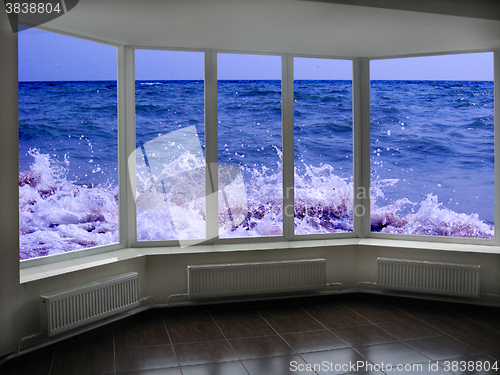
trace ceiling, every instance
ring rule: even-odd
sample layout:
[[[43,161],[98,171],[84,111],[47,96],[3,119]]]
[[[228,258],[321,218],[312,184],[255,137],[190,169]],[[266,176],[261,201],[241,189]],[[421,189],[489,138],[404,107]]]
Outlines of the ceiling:
[[[365,6],[392,9],[404,10],[439,14],[488,19],[495,20],[500,20],[500,1],[496,0],[405,0],[302,0],[305,1],[318,1],[322,2],[344,4]]]
[[[386,9],[392,4],[415,4],[415,0],[371,0],[372,7],[339,3],[368,3],[368,0],[324,0],[320,1],[274,0],[82,0],[67,14],[43,25],[43,29],[113,44],[152,47],[226,50],[301,54],[346,57],[380,57],[478,50],[488,50],[500,48],[500,20],[442,14],[447,8],[451,14],[475,14],[468,8],[455,8],[445,4],[462,3],[466,0],[433,0],[434,3],[442,1],[444,5],[432,13],[397,9]],[[491,11],[484,11],[490,0],[475,0],[482,5],[481,14],[497,16],[498,6],[492,6]]]

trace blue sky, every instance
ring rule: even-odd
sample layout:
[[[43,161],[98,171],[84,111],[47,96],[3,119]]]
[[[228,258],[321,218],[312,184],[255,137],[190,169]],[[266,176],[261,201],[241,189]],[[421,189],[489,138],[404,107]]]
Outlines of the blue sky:
[[[87,41],[32,29],[19,33],[19,81],[26,81],[112,80],[116,80],[116,48]],[[371,61],[371,79],[436,80],[493,80],[493,53],[482,53],[383,60]],[[203,52],[178,52],[137,50],[136,55],[136,78],[142,80],[195,79],[203,79]],[[279,56],[260,56],[229,54],[218,54],[218,79],[281,79],[281,64]],[[295,58],[294,63],[295,79],[352,79],[352,65],[350,61],[325,59]]]

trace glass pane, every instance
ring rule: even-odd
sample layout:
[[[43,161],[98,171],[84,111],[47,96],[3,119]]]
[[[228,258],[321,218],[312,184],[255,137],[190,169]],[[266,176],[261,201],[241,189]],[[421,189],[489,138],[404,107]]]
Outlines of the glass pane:
[[[282,176],[281,155],[282,145],[281,94],[281,58],[277,56],[243,55],[234,54],[218,54],[218,102],[219,202],[219,237],[270,236],[282,235]]]
[[[136,61],[136,150],[135,154],[136,172],[137,233],[138,241],[157,240],[204,240],[206,235],[205,207],[204,111],[204,54],[200,52],[157,51],[137,50],[135,55]]]
[[[20,259],[26,259],[118,242],[117,126],[116,48],[38,30],[31,29],[19,33],[19,203]]]
[[[305,58],[294,58],[294,88],[295,186],[295,210],[294,217],[295,234],[353,232],[353,194],[352,181],[353,177],[352,156],[353,151],[352,112],[352,61]]]
[[[493,53],[425,57],[375,61],[371,65],[371,129],[372,197],[371,227],[373,232],[380,232],[459,237],[492,238],[494,219],[494,120]]]

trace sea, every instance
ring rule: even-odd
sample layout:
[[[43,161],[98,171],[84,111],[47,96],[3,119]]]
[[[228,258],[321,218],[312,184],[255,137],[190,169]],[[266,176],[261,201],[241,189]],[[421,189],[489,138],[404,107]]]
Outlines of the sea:
[[[479,238],[492,238],[494,219],[494,105],[493,81],[371,81],[371,191],[353,191],[352,81],[306,80],[294,82],[295,205],[287,209],[285,215],[294,214],[295,234],[340,233],[353,231],[353,217],[360,207],[353,207],[353,194],[371,199],[371,229],[376,232]],[[20,260],[118,242],[118,205],[117,84],[112,81],[85,82],[19,82],[19,160]],[[204,197],[191,188],[189,197],[179,195],[179,186],[205,186],[204,81],[136,81],[136,153],[127,160],[136,174],[137,231],[138,241],[205,238],[206,216]],[[292,193],[282,190],[281,81],[218,81],[218,94],[219,210],[219,237],[281,236],[283,217],[282,197]],[[179,178],[172,180],[172,170],[189,178],[179,185]]]

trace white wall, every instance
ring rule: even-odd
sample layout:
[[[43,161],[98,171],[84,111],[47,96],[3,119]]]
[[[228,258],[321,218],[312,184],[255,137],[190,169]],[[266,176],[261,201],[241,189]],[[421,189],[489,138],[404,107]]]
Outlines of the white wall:
[[[2,2],[0,6],[0,127],[1,131],[0,142],[0,185],[1,189],[0,208],[0,357],[16,350],[18,341],[23,337],[40,331],[39,311],[40,307],[38,298],[41,294],[62,289],[130,271],[135,271],[141,274],[142,287],[146,286],[145,258],[134,259],[109,265],[49,278],[35,282],[20,284],[19,267],[18,190],[18,93],[17,52],[17,34],[13,34]]]
[[[18,300],[19,290],[19,266],[18,255],[15,250],[18,246],[18,182],[18,138],[17,53],[17,35],[12,33],[6,12],[3,10],[3,1],[0,6],[0,127],[1,131],[0,142],[0,186],[1,190],[0,229],[0,307],[1,337],[11,338],[15,336],[15,328],[11,323],[12,312],[21,310],[23,306],[22,302]],[[0,356],[8,348],[2,345],[4,340],[0,338]]]
[[[247,251],[235,252],[189,254],[175,255],[151,255],[146,258],[147,284],[147,293],[154,298],[155,303],[166,303],[169,295],[187,292],[187,281],[186,266],[198,264],[245,262],[323,258],[327,259],[327,283],[341,282],[345,289],[353,289],[359,281],[377,282],[377,275],[376,258],[384,257],[454,263],[474,264],[481,266],[481,293],[488,294],[500,294],[500,254],[489,254],[422,249],[413,249],[406,247],[391,247],[360,245],[348,245],[346,246],[317,247],[294,249]],[[490,303],[500,303],[500,298],[489,298],[483,296],[482,301]],[[186,301],[175,298],[175,302]]]

